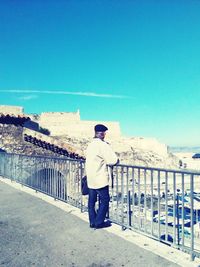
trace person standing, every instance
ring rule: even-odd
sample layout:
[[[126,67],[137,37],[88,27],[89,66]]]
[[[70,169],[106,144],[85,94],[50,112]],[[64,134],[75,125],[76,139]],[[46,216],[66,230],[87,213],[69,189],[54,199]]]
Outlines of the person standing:
[[[109,182],[108,165],[114,165],[118,163],[118,159],[114,151],[113,151],[108,143],[104,141],[105,136],[108,129],[105,125],[98,124],[94,127],[95,135],[92,141],[88,146],[86,150],[86,163],[85,167],[86,169],[87,181],[89,190],[88,205],[88,210],[90,226],[92,228],[102,228],[111,226],[111,223],[109,221],[105,221],[106,214],[109,208],[109,202],[110,198],[109,193]],[[99,199],[99,208],[97,213],[95,209],[95,204],[97,200],[97,196]]]

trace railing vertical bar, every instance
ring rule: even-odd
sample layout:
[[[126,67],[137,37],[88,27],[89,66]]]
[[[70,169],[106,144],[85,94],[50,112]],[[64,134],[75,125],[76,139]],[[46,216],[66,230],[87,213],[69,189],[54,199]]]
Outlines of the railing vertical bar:
[[[49,193],[48,186],[48,182],[49,178],[47,173],[46,175],[46,173],[43,169],[44,163],[42,159],[43,158],[40,158],[36,161],[38,161],[38,165],[40,166],[38,170],[39,178],[40,183],[44,185],[43,186],[42,190],[48,193]]]
[[[79,189],[80,173],[80,164],[77,160],[76,162],[76,170],[75,185],[75,206],[78,206],[79,202]]]
[[[12,173],[12,178],[14,182],[15,180],[15,174],[16,166],[15,168],[16,164],[15,163],[17,159],[17,155],[16,154],[13,158],[13,156],[11,157],[12,159],[13,164]]]
[[[78,183],[80,175],[79,168],[79,162],[77,161],[75,161],[76,169],[75,181],[74,182],[75,188],[74,186],[75,190],[75,206],[77,205],[79,201],[78,199],[79,187],[78,188],[79,183]]]
[[[7,168],[8,178],[10,175],[12,182],[14,180],[13,176],[14,166],[14,156],[13,155],[9,155],[9,156],[11,163],[11,168],[8,168],[8,165]]]
[[[151,170],[150,172],[150,176],[151,182],[150,180],[151,194],[151,234],[153,237],[154,232],[153,234],[153,227],[154,223],[153,221],[154,213],[153,198],[153,170]]]
[[[63,177],[61,171],[62,170],[61,161],[57,160],[57,171],[60,183],[59,194],[60,199],[63,200],[64,200],[64,193],[63,195],[64,189],[64,182]],[[79,167],[78,170],[80,169]]]
[[[146,204],[147,199],[146,196],[147,192],[146,188],[147,190],[146,186],[147,188],[147,184],[146,181],[147,183],[146,178],[146,168],[144,171],[144,231],[147,232],[146,223],[147,225],[147,217],[146,219],[147,215],[147,202]]]
[[[157,186],[158,190],[158,239],[160,239],[161,235],[161,231],[160,227],[161,221],[161,212],[160,197],[160,171],[158,171],[157,178],[158,178],[158,182]]]
[[[51,195],[52,197],[53,191],[53,184],[52,177],[49,175],[48,170],[47,162],[45,159],[44,166],[43,177],[45,175],[47,180],[49,181],[49,190],[48,191],[49,195]]]
[[[6,174],[6,162],[7,154],[4,154],[4,158],[3,165],[4,163],[3,168],[3,174],[7,179]]]
[[[191,231],[191,238],[190,251],[190,255],[191,261],[194,261],[194,176],[195,175],[191,174],[190,179],[190,201],[191,217],[190,229]]]
[[[182,185],[181,189],[182,193],[182,203],[181,216],[184,223],[185,213],[184,200],[184,191],[185,193],[184,184],[184,173],[182,173],[181,178]],[[182,225],[182,233],[181,237],[182,243],[182,249],[184,245],[184,224],[183,222]]]
[[[57,158],[55,162],[56,167],[55,170],[55,174],[57,181],[57,195],[58,199],[62,199],[62,183],[61,178],[59,174],[58,162]]]
[[[56,171],[56,160],[55,158],[52,162],[51,160],[51,164],[50,169],[54,179],[55,190],[55,194],[54,196],[55,200],[58,199],[58,186],[59,182],[58,181],[58,177]]]
[[[66,182],[65,177],[64,166],[64,162],[66,161],[62,160],[61,163],[61,172],[63,179],[63,199],[65,202],[66,198]],[[80,194],[81,196],[82,198],[82,194]]]
[[[47,162],[45,161],[47,160],[43,161],[41,165],[42,169],[41,174],[41,182],[44,178],[45,179],[48,181],[48,186],[50,187],[47,187],[47,191],[50,196],[52,194],[51,190],[52,186],[51,179],[48,175],[47,170],[47,166],[46,168]]]
[[[73,172],[72,187],[72,201],[73,205],[74,205],[76,197],[75,190],[75,186],[76,172],[76,161],[73,161]]]
[[[56,193],[56,199],[59,199],[59,177],[57,171],[57,161],[55,158],[54,161],[51,163],[53,164],[51,168],[53,168],[53,173],[55,181]]]
[[[70,179],[70,187],[69,191],[70,191],[69,199],[69,203],[72,204],[73,194],[72,195],[73,190],[72,183],[73,183],[74,175],[73,171],[74,167],[73,169],[74,166],[73,161],[70,161],[70,174],[71,172]]]
[[[75,163],[73,160],[72,165],[72,173],[71,188],[71,200],[74,205],[75,194],[74,193],[74,188],[75,174]]]
[[[43,175],[42,180],[47,179],[49,179],[51,182],[51,186],[50,195],[53,196],[54,196],[54,183],[53,176],[51,174],[50,169],[49,162],[47,159],[45,163],[45,168],[43,172]]]
[[[134,168],[132,168],[132,227],[134,227],[135,219],[135,179],[134,172]]]
[[[72,188],[72,202],[74,206],[76,202],[76,177],[77,173],[76,169],[77,167],[77,163],[75,160],[73,163],[73,173]]]
[[[76,186],[76,202],[75,204],[78,208],[80,204],[80,196],[79,198],[80,194],[80,189],[79,191],[80,187],[81,174],[80,169],[80,162],[77,161],[77,174],[75,182]]]
[[[124,169],[122,166],[121,171],[121,221],[122,229],[124,229]]]
[[[53,188],[53,194],[52,195],[54,198],[55,200],[56,192],[55,179],[53,171],[51,167],[51,162],[49,162],[48,165],[48,178],[50,176],[52,180]]]
[[[36,187],[36,193],[38,190],[37,189],[40,189],[40,185],[38,181],[37,170],[37,166],[36,162],[37,158],[35,156],[34,158],[34,175],[33,179],[35,180]]]
[[[67,190],[68,188],[67,193],[67,202],[69,202],[69,197],[71,188],[70,190],[71,173],[71,163],[72,162],[68,161],[68,167],[69,171],[68,178]]]
[[[130,202],[129,187],[129,169],[127,166],[126,171],[126,208],[127,206],[126,211],[127,214],[126,215],[126,223],[129,227],[130,225]]]
[[[69,174],[70,176],[69,172],[70,174],[69,165],[69,161],[65,161],[66,176],[66,194],[65,199],[66,197],[66,203],[68,200],[68,190],[69,186],[68,188]]]
[[[116,215],[116,220],[119,221],[119,211],[118,213],[119,209],[119,196],[120,198],[119,193],[119,170],[121,169],[120,167],[116,169],[116,212],[117,210]]]
[[[83,169],[83,164],[84,163],[80,162],[80,184],[79,187],[81,192],[81,180],[83,177],[84,170]],[[81,193],[80,196],[80,200],[81,204],[80,202],[81,206],[81,212],[83,212],[83,197]]]
[[[176,235],[176,175],[174,171],[173,174],[173,243],[175,246],[176,242],[176,238],[177,240]]]
[[[29,162],[30,166],[28,174],[28,178],[26,174],[26,181],[25,179],[24,184],[25,182],[30,186],[31,186],[33,173],[34,168],[33,167],[34,162],[32,156],[30,159],[30,164]],[[23,156],[23,163],[22,161],[23,166],[26,166],[26,158],[27,157]],[[24,176],[26,172],[26,171],[25,167],[24,170]]]
[[[165,241],[167,241],[168,237],[168,173],[169,172],[165,171]]]
[[[140,231],[141,229],[141,209],[140,211],[141,207],[141,199],[140,184],[141,179],[140,175],[141,173],[139,168],[138,171],[138,226]]]
[[[111,216],[113,216],[114,210],[114,200],[115,202],[114,197],[114,177],[113,179],[114,171],[114,167],[111,171],[110,169],[110,174],[111,178],[110,176],[111,180],[111,191],[110,189],[111,193],[111,197],[112,201],[110,205],[111,214],[109,214],[109,218]]]

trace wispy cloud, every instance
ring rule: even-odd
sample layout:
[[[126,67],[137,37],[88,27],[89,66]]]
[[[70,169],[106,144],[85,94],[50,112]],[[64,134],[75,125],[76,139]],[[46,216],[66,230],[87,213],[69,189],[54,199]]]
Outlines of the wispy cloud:
[[[18,98],[18,99],[26,101],[38,98],[38,96],[36,95],[25,95]]]
[[[44,91],[36,90],[22,90],[14,89],[12,90],[0,90],[0,93],[8,93],[33,94],[47,94],[64,95],[73,95],[89,97],[93,97],[108,98],[121,98],[119,99],[128,98],[132,98],[129,96],[123,95],[107,94],[103,94],[92,92],[73,92],[69,91],[51,90],[42,90]]]

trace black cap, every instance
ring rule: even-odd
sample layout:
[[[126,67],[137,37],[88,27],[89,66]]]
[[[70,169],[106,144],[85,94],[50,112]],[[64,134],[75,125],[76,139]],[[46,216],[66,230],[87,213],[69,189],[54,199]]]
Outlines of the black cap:
[[[95,132],[104,132],[108,130],[109,129],[105,126],[101,124],[97,124],[94,128]]]

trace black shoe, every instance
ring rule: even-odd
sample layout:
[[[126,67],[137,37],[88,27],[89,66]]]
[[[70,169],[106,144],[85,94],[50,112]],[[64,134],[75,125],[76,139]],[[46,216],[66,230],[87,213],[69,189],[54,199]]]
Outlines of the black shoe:
[[[112,224],[112,221],[109,219],[108,219],[104,222]]]
[[[91,223],[90,226],[90,228],[97,228],[94,226],[96,225]]]
[[[110,221],[106,221],[106,222],[101,223],[103,224],[97,225],[94,227],[97,229],[112,227],[110,226],[112,225]]]

